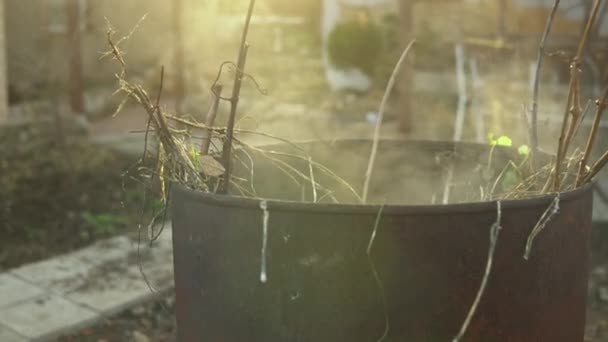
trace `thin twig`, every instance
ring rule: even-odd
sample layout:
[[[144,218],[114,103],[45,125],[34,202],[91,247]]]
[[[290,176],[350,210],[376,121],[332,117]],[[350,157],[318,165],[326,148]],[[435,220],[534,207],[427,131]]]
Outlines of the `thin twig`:
[[[536,157],[538,150],[538,101],[540,85],[540,74],[544,59],[546,41],[549,35],[555,17],[561,0],[555,0],[555,2],[546,24],[545,30],[542,37],[539,47],[536,66],[534,82],[533,100],[532,107],[530,129],[530,140],[532,155],[532,164],[535,169]]]
[[[251,75],[247,73],[243,70],[239,69],[235,63],[231,61],[223,61],[220,65],[218,72],[214,81],[212,85],[211,91],[221,100],[231,102],[233,97],[223,97],[219,93],[215,91],[214,87],[219,84],[219,81],[223,72],[223,68],[227,65],[231,66],[238,70],[240,70],[242,74],[242,78],[250,79],[260,94],[264,95],[268,95],[268,90],[262,87],[258,81]]]
[[[581,126],[584,121],[590,110],[591,104],[594,101],[588,100],[583,111],[581,116],[576,125],[575,130],[574,128],[573,138],[576,138]]]
[[[564,184],[565,186],[562,191],[568,191],[572,187],[576,187],[577,177],[577,172],[573,172],[572,168],[576,169],[580,164],[583,154],[578,147],[567,159],[566,170],[563,174],[561,184]],[[573,176],[575,178],[570,182],[568,182],[569,178]]]
[[[256,135],[272,139],[286,144],[301,152],[306,153],[305,149],[291,141],[287,139],[278,136],[263,132],[243,129],[235,128],[233,133]],[[204,129],[208,129],[218,134],[225,134],[228,128],[222,127],[214,127],[208,126],[204,124],[199,123],[190,121],[186,119],[170,115],[164,115],[167,119],[178,122],[190,127],[195,128]],[[137,130],[132,132],[138,132]]]
[[[253,158],[248,152],[246,149],[242,149],[243,154],[247,157],[251,165],[247,166],[243,161],[242,163],[246,166],[244,167],[249,168],[250,173],[250,177],[249,181],[251,189],[254,194],[258,194],[257,193],[255,186],[254,173],[255,175],[254,168],[254,162]],[[239,158],[237,157],[237,159],[241,159]]]
[[[509,161],[499,174],[492,186],[489,192],[487,193],[488,199],[491,199],[494,194],[497,187],[500,182],[501,181],[508,170],[511,167],[518,172],[520,172],[518,166],[514,163],[511,161]],[[482,199],[483,201],[483,196]]]
[[[296,186],[297,187],[302,187],[302,184],[298,180],[296,176],[298,176],[297,172],[295,172],[291,169],[291,165],[280,160],[276,158],[268,157],[266,158],[271,161],[275,166],[276,167],[292,180]],[[293,173],[297,174],[295,175],[295,177]]]
[[[576,185],[579,186],[581,185],[586,172],[587,162],[590,155],[592,151],[599,127],[601,119],[603,113],[606,108],[608,99],[608,85],[604,91],[602,97],[596,101],[596,106],[597,106],[594,119],[591,130],[589,134],[587,144],[582,158],[580,162],[577,178]]]
[[[377,342],[381,342],[385,340],[390,330],[390,323],[388,311],[388,305],[384,288],[371,255],[373,245],[375,241],[379,227],[380,222],[384,208],[384,205],[382,205],[379,210],[375,220],[374,226],[368,245],[366,252],[368,259],[374,278],[379,289],[383,306],[385,317],[385,327],[383,333]]]
[[[535,240],[538,234],[542,232],[554,216],[558,214],[560,207],[559,208],[560,200],[560,193],[558,192],[556,196],[549,206],[545,211],[529,235],[526,243],[524,257],[525,260],[529,260],[530,254]]]
[[[221,84],[214,84],[212,94],[212,103],[210,107],[204,122],[206,126],[211,127],[214,125],[217,115],[219,107],[219,103],[223,87]],[[207,155],[209,151],[212,135],[211,129],[207,128],[203,130],[203,138],[200,149],[201,155]]]
[[[234,137],[233,140],[243,146],[252,150],[263,153],[286,156],[302,160],[310,164],[337,181],[338,182],[343,185],[354,195],[357,200],[361,201],[361,197],[353,187],[347,182],[325,166],[311,159],[310,156],[304,148],[284,138],[263,132],[240,129],[234,128],[234,133],[256,135],[265,137],[282,142],[292,147],[298,151],[302,152],[303,156],[269,150],[260,149],[245,143]],[[227,129],[220,127],[211,127],[201,123],[193,122],[183,118],[169,115],[164,115],[168,120],[172,120],[193,128],[208,129],[218,134],[224,134]],[[317,190],[322,190],[319,185],[316,181],[317,186]],[[179,132],[173,131],[173,133],[181,133]],[[133,131],[136,132],[144,132],[142,131]],[[311,180],[308,177],[306,179]],[[332,198],[335,202],[337,201]]]
[[[339,203],[333,194],[335,192],[327,190],[329,191],[324,192],[326,193],[318,199],[318,202],[322,202],[326,197],[329,197],[335,203]]]
[[[289,164],[279,159],[268,156],[271,155],[275,155],[293,158],[301,160],[310,163],[324,173],[329,176],[349,190],[359,202],[361,198],[354,188],[350,184],[323,165],[310,159],[309,156],[303,156],[287,153],[263,149],[247,144],[235,138],[235,141],[244,147],[260,154],[266,158],[282,165],[286,168],[290,170],[301,178],[312,183],[312,180],[302,172]],[[316,181],[313,183],[318,190],[331,191],[324,187]]]
[[[490,232],[489,247],[487,260],[484,277],[483,278],[481,284],[474,301],[462,326],[459,332],[451,342],[459,342],[464,336],[472,319],[476,312],[481,299],[484,293],[491,273],[495,250],[498,241],[500,230],[502,229],[501,224],[501,218],[502,214],[501,207],[501,202],[497,200],[497,217],[495,222],[491,227]]]
[[[249,7],[246,18],[241,41],[237,64],[237,69],[235,72],[235,77],[231,101],[230,115],[228,120],[226,138],[223,148],[222,155],[222,159],[225,170],[223,180],[217,193],[225,194],[227,193],[231,175],[231,155],[235,122],[242,82],[249,46],[247,43],[247,38],[251,20],[255,4],[255,0],[250,0]]]
[[[581,184],[585,184],[590,182],[604,167],[608,162],[608,151],[606,151],[593,165],[588,172],[581,183]]]
[[[357,200],[362,202],[362,198],[353,187],[352,185],[325,166],[308,158],[308,155],[304,156],[271,150],[263,149],[247,144],[235,139],[240,144],[252,150],[260,153],[263,155],[269,154],[294,158],[310,163],[324,173],[332,178],[351,192],[352,194]],[[310,178],[304,175],[299,171],[297,171],[301,178],[305,179],[310,182]],[[317,182],[316,183],[318,189],[321,189],[321,185]]]
[[[309,171],[311,182],[312,191],[313,197],[313,202],[315,202],[316,203],[318,199],[317,194],[317,189],[315,179],[313,166],[312,159],[309,155],[308,157],[308,163]]]
[[[363,187],[362,198],[363,203],[367,202],[368,193],[371,179],[376,158],[379,143],[381,126],[382,126],[384,116],[385,108],[396,81],[397,76],[412,47],[416,40],[412,40],[407,46],[403,52],[396,65],[389,80],[380,104],[373,137],[372,148],[365,176],[365,179]]]
[[[186,147],[171,134],[172,129],[166,121],[165,116],[160,106],[160,101],[164,80],[164,68],[161,68],[161,79],[156,101],[153,102],[144,88],[138,84],[132,84],[124,78],[127,74],[123,59],[121,53],[112,40],[112,32],[109,28],[107,36],[111,51],[115,55],[115,59],[119,61],[121,65],[121,72],[116,75],[119,83],[119,89],[116,91],[125,93],[127,98],[132,98],[143,107],[148,115],[149,122],[153,127],[159,139],[159,150],[166,149],[171,160],[165,162],[159,157],[159,170],[165,170],[165,163],[171,173],[172,177],[178,178],[184,183],[200,189],[207,189],[203,178],[191,161],[186,150]],[[161,173],[159,173],[159,179],[161,182],[161,188],[164,189],[165,180]]]

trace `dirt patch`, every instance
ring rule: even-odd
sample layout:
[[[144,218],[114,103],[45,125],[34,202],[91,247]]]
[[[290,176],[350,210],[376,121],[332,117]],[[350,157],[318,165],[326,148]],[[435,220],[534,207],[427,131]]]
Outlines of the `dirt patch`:
[[[90,144],[85,135],[58,134],[54,126],[42,124],[15,126],[0,135],[0,220],[0,270],[14,267],[80,248],[99,239],[134,230],[139,222],[143,191],[137,183],[124,175],[127,170],[134,165],[136,159]]]

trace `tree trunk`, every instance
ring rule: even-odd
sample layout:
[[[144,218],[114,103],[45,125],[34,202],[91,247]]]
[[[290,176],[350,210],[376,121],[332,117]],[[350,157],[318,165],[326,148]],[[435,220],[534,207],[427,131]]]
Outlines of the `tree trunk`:
[[[414,87],[413,80],[414,75],[413,64],[414,56],[413,51],[407,56],[408,60],[404,64],[401,71],[399,79],[398,88],[399,103],[398,107],[399,125],[401,131],[405,133],[410,132],[412,128],[412,122],[411,118],[412,110],[412,105],[411,101]],[[400,35],[401,49],[404,49],[413,37],[414,30],[413,19],[413,5],[414,1],[410,0],[399,0],[400,24]]]
[[[83,114],[85,110],[84,105],[84,88],[82,72],[82,53],[81,38],[80,9],[79,0],[66,0],[67,22],[67,42],[69,54],[68,58],[69,68],[68,72],[69,78],[68,82],[70,103],[72,113],[77,114]]]

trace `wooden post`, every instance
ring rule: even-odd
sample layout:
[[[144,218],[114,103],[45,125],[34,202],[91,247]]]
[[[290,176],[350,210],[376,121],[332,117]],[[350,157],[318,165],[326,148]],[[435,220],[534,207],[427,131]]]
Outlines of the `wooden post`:
[[[183,23],[184,4],[183,0],[173,0],[173,19],[174,65],[175,85],[175,106],[176,114],[180,115],[184,109],[182,108],[185,95],[185,87],[184,70],[185,66],[184,53],[184,46]]]
[[[84,87],[82,73],[82,58],[80,12],[80,0],[66,0],[67,26],[67,32],[66,32],[68,51],[68,82],[70,106],[72,113],[77,114],[83,114],[85,110],[84,105]]]
[[[400,74],[398,86],[399,106],[398,104],[399,126],[401,131],[405,133],[410,132],[412,128],[412,105],[411,101],[414,89],[414,84],[413,80],[414,76],[413,63],[414,56],[413,51],[407,56],[408,60],[403,66]],[[413,21],[413,0],[399,0],[400,24],[400,36],[401,48],[404,49],[409,42],[413,39],[414,22]]]
[[[0,124],[8,120],[8,91],[7,84],[8,80],[7,73],[8,73],[6,59],[6,49],[5,18],[5,9],[4,0],[0,0]]]

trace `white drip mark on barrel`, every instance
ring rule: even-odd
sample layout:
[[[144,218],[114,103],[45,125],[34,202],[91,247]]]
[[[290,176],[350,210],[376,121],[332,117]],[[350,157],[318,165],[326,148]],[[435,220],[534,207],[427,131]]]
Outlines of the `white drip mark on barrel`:
[[[261,283],[267,283],[267,251],[268,229],[269,213],[268,209],[268,205],[266,200],[262,200],[260,203],[260,208],[263,212],[263,237],[261,255],[261,264],[260,279]]]

